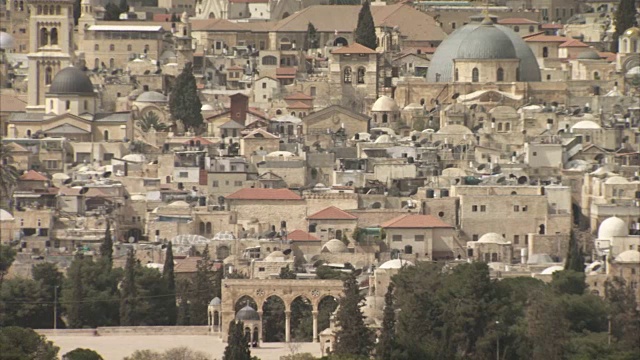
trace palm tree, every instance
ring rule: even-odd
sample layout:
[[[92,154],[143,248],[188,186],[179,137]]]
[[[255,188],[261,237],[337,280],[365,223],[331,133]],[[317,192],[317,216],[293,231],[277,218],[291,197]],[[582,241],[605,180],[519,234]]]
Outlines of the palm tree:
[[[9,195],[12,188],[17,185],[17,181],[19,176],[19,171],[13,166],[9,164],[13,162],[13,158],[10,153],[10,149],[4,144],[0,141],[0,192],[3,198]]]
[[[164,131],[168,129],[168,125],[159,121],[159,116],[154,112],[148,112],[147,114],[143,115],[141,119],[137,121],[137,124],[143,132],[147,132],[153,128],[157,131]]]

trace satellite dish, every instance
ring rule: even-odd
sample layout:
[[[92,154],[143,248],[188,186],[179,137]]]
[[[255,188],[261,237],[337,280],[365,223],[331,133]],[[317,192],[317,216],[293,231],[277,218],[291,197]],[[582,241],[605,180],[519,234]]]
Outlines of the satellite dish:
[[[527,178],[526,176],[522,176],[518,178],[518,184],[523,185],[527,183]]]
[[[109,178],[112,174],[112,172],[110,171],[106,171],[108,172],[104,172],[102,176],[105,178]]]
[[[287,255],[291,254],[292,250],[293,249],[287,249],[283,251],[284,256],[285,255]]]
[[[89,188],[86,187],[82,187],[79,192],[80,195],[83,195],[87,193],[89,189]]]
[[[68,184],[72,183],[73,179],[71,178],[67,178],[69,179],[65,179],[63,182],[64,185],[68,185]]]
[[[356,276],[356,277],[361,275],[362,273],[362,269],[358,269],[354,271],[353,270],[353,275]]]
[[[456,92],[456,93],[453,94],[452,97],[453,100],[457,99],[460,95],[460,94]]]

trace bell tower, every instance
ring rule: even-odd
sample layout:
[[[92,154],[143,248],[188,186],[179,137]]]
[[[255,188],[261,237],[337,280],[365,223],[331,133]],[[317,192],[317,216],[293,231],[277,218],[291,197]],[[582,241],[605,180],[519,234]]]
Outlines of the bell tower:
[[[177,61],[179,65],[179,69],[182,69],[186,63],[193,62],[193,53],[191,31],[191,22],[188,15],[185,11],[181,17],[180,21],[177,25],[176,31],[174,35],[176,48],[177,52]]]
[[[28,61],[29,65],[28,76],[28,97],[27,112],[44,112],[45,108],[44,97],[47,88],[51,83],[55,74],[61,69],[68,67],[72,62],[74,49],[73,32],[74,21],[73,12],[74,0],[29,0],[28,4],[30,11],[29,27],[30,31]]]

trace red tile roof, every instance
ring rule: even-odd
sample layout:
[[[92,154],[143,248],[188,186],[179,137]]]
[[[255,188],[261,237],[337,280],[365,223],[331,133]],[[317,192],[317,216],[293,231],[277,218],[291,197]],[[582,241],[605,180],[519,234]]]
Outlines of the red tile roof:
[[[313,220],[352,220],[357,219],[357,217],[342,210],[334,206],[329,207],[324,209],[309,216],[308,215],[308,219]]]
[[[297,101],[287,106],[288,109],[312,109],[312,106],[311,106],[300,101]]]
[[[302,230],[294,230],[287,235],[287,240],[294,241],[320,241],[320,239]]]
[[[588,47],[590,46],[576,39],[571,39],[558,46],[561,47]]]
[[[381,224],[381,227],[386,228],[452,228],[453,226],[446,223],[431,215],[420,215],[408,214],[410,215],[405,215],[392,219]]]
[[[276,78],[280,79],[285,78],[295,78],[297,71],[297,69],[293,67],[280,67],[276,69]]]
[[[286,100],[311,100],[315,99],[311,96],[307,95],[302,92],[298,92],[294,93],[283,98]]]
[[[535,34],[535,35],[524,37],[522,38],[527,42],[559,42],[563,43],[566,42],[572,39],[565,37],[553,35]]]
[[[245,188],[237,191],[227,196],[226,199],[247,200],[303,200],[300,196],[288,189],[279,189],[257,188]]]
[[[598,52],[599,55],[606,60],[610,62],[612,62],[616,60],[617,59],[617,55],[616,53],[608,52]]]
[[[333,54],[376,54],[376,51],[373,50],[367,47],[357,43],[353,43],[353,44],[346,46],[342,46],[330,52]]]
[[[502,19],[498,20],[498,24],[505,25],[505,24],[510,25],[527,25],[531,24],[531,25],[535,24],[539,24],[539,22],[524,18],[504,18],[506,19]]]
[[[29,170],[19,178],[19,180],[28,181],[48,181],[49,179],[35,170]]]

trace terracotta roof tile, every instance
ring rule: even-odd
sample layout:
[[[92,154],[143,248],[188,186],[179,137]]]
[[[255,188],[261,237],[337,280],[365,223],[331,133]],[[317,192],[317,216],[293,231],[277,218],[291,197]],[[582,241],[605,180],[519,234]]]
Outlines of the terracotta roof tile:
[[[352,43],[351,45],[345,46],[340,47],[330,52],[333,54],[376,54],[376,51],[373,50],[367,47],[357,43]]]
[[[420,215],[408,214],[410,215],[405,215],[392,219],[381,224],[381,227],[386,228],[452,228],[453,226],[446,223],[431,215]]]
[[[559,47],[588,47],[590,46],[576,39],[571,39],[559,45]]]
[[[297,101],[287,106],[288,109],[312,109],[312,106],[311,106],[300,101]]]
[[[298,91],[298,92],[291,94],[283,98],[286,100],[311,100],[315,99],[311,96],[307,95],[302,92]]]
[[[280,79],[285,78],[295,78],[297,71],[297,69],[293,67],[278,67],[276,70],[276,78]]]
[[[226,199],[245,200],[303,200],[299,195],[288,189],[280,189],[258,188],[245,188],[237,191],[227,196]]]
[[[251,132],[250,132],[250,133],[243,137],[243,139],[261,138],[278,139],[280,138],[260,128],[259,128]]]
[[[287,235],[287,240],[294,241],[320,241],[320,239],[302,230],[294,230]]]
[[[308,219],[315,220],[352,220],[357,219],[357,217],[342,210],[334,206],[329,207],[324,209],[309,216],[308,215]]]
[[[49,179],[35,170],[29,170],[19,178],[19,180],[28,181],[48,181]]]

